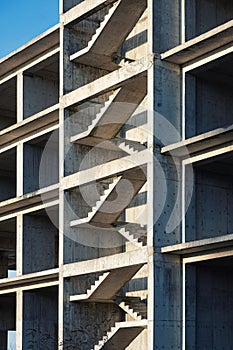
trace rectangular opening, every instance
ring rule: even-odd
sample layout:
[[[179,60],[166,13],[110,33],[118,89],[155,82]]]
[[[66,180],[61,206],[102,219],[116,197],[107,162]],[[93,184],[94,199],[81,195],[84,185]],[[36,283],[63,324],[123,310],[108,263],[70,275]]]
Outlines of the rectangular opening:
[[[229,349],[233,339],[233,282],[232,277],[233,267],[233,258],[225,258],[217,259],[186,265],[186,303],[185,307],[186,313],[186,349],[203,349],[207,350],[218,349]]]
[[[25,291],[23,295],[23,349],[43,349],[58,350],[58,287],[48,287],[30,291]]]
[[[185,27],[186,31],[186,40],[193,38],[224,23],[233,19],[233,2],[226,0],[186,0],[185,4],[186,8],[185,17],[186,15],[186,23]]]
[[[84,1],[85,0],[63,0],[63,11],[65,12],[69,10],[73,7]]]
[[[210,238],[229,234],[233,234],[233,222],[232,218],[233,202],[233,190],[232,183],[233,177],[232,173],[233,165],[233,153],[231,152],[223,156],[219,156],[207,161],[203,161],[194,166],[194,188],[191,202],[186,215],[186,240],[189,241],[200,239]]]
[[[56,183],[58,183],[58,154],[59,150],[58,141],[58,131],[56,130],[53,132],[47,133],[41,136],[24,143],[23,155],[24,161],[23,166],[24,174],[23,181],[24,193],[29,193]]]
[[[58,267],[58,252],[59,246],[58,223],[58,208],[59,207],[55,206],[40,210],[39,210],[23,216],[23,273],[26,274],[45,270],[52,269]]]
[[[24,72],[24,119],[41,111],[59,102],[59,54],[57,54],[32,67]]]
[[[15,292],[10,294],[0,295],[0,308],[1,312],[0,325],[0,349],[3,350],[15,350],[16,348],[15,340],[16,324],[16,296]]]
[[[13,148],[5,152],[1,153],[0,154],[0,201],[3,201],[12,198],[16,196],[16,148]]]
[[[232,90],[233,84],[233,70],[232,66],[233,58],[233,54],[229,54],[192,71],[186,75],[186,138],[187,138],[219,128],[228,126],[232,124],[233,94]]]
[[[0,85],[0,130],[4,129],[16,123],[17,121],[17,81],[16,77],[5,82]]]
[[[7,346],[8,344],[7,350],[16,350],[16,331],[8,331],[8,335]]]
[[[123,238],[111,225],[100,225],[93,223],[88,223],[85,225],[79,225],[76,227],[70,227],[70,221],[77,219],[85,219],[92,208],[100,198],[100,195],[104,193],[104,190],[108,188],[108,180],[104,180],[90,185],[85,185],[80,188],[75,188],[65,192],[65,222],[64,247],[64,262],[67,263],[78,261],[82,261],[101,257],[122,252]]]
[[[11,277],[15,276],[16,272],[16,220],[14,217],[13,219],[5,220],[0,222],[0,278],[4,278]]]

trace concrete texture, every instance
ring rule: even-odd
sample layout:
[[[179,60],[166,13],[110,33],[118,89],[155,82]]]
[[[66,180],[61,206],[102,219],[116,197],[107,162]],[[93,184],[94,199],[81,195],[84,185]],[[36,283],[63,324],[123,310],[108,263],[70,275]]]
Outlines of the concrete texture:
[[[233,6],[228,0],[156,0],[152,1],[138,0],[60,0],[60,24],[50,29],[0,61],[0,350],[9,350],[8,335],[16,331],[16,349],[147,350],[161,349],[204,350],[232,349],[232,258],[233,254],[232,189],[232,124],[233,48],[232,44]]]

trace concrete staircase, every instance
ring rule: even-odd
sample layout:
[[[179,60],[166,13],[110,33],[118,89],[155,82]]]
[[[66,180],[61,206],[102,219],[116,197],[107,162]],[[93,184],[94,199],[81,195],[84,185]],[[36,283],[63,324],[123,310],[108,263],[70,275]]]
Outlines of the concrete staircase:
[[[147,86],[146,77],[142,76],[139,76],[121,87],[116,89],[110,96],[104,105],[88,127],[86,131],[75,135],[70,138],[70,142],[73,143],[95,146],[104,141],[115,138],[118,133],[135,111],[146,95],[147,91]]]
[[[92,121],[92,123],[88,126],[87,130],[83,132],[71,137],[70,140],[71,143],[80,143],[82,144],[81,140],[84,139],[93,132],[96,125],[100,124],[101,119],[103,119],[104,114],[107,112],[112,102],[118,93],[119,93],[120,89],[115,89],[110,95],[108,99],[100,109],[100,110]]]
[[[97,345],[96,344],[92,350],[124,350],[147,326],[147,320],[138,320],[140,321],[121,322],[117,322],[114,327],[112,327],[110,331],[99,341]]]
[[[113,178],[111,183],[109,183],[107,188],[104,191],[103,195],[100,196],[100,198],[92,208],[90,212],[88,213],[87,217],[71,221],[70,226],[76,226],[88,223],[93,220],[94,216],[100,211],[102,206],[104,205],[107,200],[107,199],[111,199],[111,194],[113,193],[114,189],[120,181],[121,177],[117,177]]]
[[[86,217],[77,219],[70,222],[70,227],[75,227],[81,225],[85,225],[89,224],[98,225],[102,224],[107,225],[115,223],[118,218],[136,195],[145,183],[146,181],[146,176],[142,168],[137,168],[132,171],[125,173],[121,176],[114,178],[112,182],[104,192],[104,193],[92,208]]]
[[[125,226],[117,228],[118,232],[126,239],[126,241],[134,244],[139,248],[145,246],[147,243],[147,231],[145,226],[137,224],[131,223],[126,223]]]
[[[134,27],[146,8],[147,2],[146,0],[120,0],[113,5],[98,28],[86,47],[70,56],[71,61],[111,71],[118,67],[114,60],[118,55],[119,50],[122,44]]]
[[[147,303],[140,298],[134,297],[135,298],[130,297],[126,297],[124,298],[119,298],[117,301],[118,306],[128,315],[133,319],[137,321],[139,320],[146,319],[147,319]]]
[[[108,272],[104,272],[92,286],[87,291],[85,294],[81,294],[75,295],[70,296],[70,301],[75,302],[85,301],[94,302],[113,302],[114,297],[125,284],[138,272],[143,265],[137,265],[129,266],[112,270]]]

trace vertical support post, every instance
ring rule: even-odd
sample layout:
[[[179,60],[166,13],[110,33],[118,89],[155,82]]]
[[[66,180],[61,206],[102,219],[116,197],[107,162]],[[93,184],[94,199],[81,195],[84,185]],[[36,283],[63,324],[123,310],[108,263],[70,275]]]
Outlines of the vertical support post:
[[[154,68],[153,66],[148,69],[147,76],[148,81],[147,82],[148,92],[147,90],[148,100],[148,141],[148,149],[150,150],[151,158],[147,165],[147,205],[148,209],[147,220],[147,234],[148,256],[148,308],[147,312],[148,318],[148,343],[147,341],[148,350],[154,350],[154,311],[155,313],[154,304],[154,236],[154,217],[153,213],[154,201],[154,179],[153,181],[154,175],[153,153],[154,141],[154,132],[153,134],[154,126],[154,91],[153,87],[154,83]],[[153,35],[154,37],[153,28],[153,21],[154,1],[148,1],[148,53],[153,55]]]
[[[151,208],[149,220],[153,225],[153,259],[153,275],[151,270],[151,278],[153,282],[153,301],[154,305],[153,326],[149,337],[153,336],[153,346],[148,350],[167,348],[181,349],[182,343],[181,327],[182,323],[182,312],[181,308],[182,302],[182,278],[180,258],[175,256],[166,256],[160,253],[160,246],[167,244],[174,244],[181,241],[181,232],[180,225],[170,231],[167,225],[172,214],[172,209],[180,195],[178,187],[174,188],[174,182],[179,180],[179,174],[173,175],[180,171],[179,165],[175,168],[171,156],[165,156],[160,154],[160,147],[166,143],[166,134],[162,135],[163,131],[170,128],[177,131],[171,134],[169,142],[173,143],[182,140],[182,112],[181,108],[182,102],[181,94],[182,93],[180,67],[160,60],[160,54],[180,44],[184,39],[184,0],[154,0],[152,9],[150,9],[149,30],[153,32],[149,37],[151,41],[151,49],[155,54],[153,73],[148,72],[150,81],[149,85],[148,98],[150,102],[150,108],[153,112],[153,122],[151,121],[153,129],[149,123],[149,129],[153,131],[153,145],[152,149],[153,157],[153,173],[148,172],[152,178],[153,184],[149,189],[149,199],[151,191],[151,198],[147,207]],[[164,183],[164,203],[160,216],[158,213],[160,209],[158,202],[161,191],[161,183]],[[165,179],[160,178],[161,168]],[[150,290],[150,280],[148,288]]]
[[[63,235],[64,227],[64,191],[60,186],[59,195],[59,257],[58,261],[59,267],[59,278],[58,311],[58,349],[61,350],[63,349],[63,318],[64,290],[63,269],[62,269],[64,258],[63,248],[64,244],[64,233]],[[59,180],[60,184],[64,174],[64,110],[62,102],[64,83],[63,74],[64,76],[63,54],[64,56],[64,25],[61,21],[60,32],[60,89],[59,93],[60,99],[59,122],[59,176]],[[60,3],[60,13],[64,12],[63,11],[63,1],[61,0]]]
[[[17,75],[17,122],[19,122],[23,120],[23,72],[19,72]]]
[[[17,214],[17,237],[16,256],[16,260],[17,272],[17,276],[21,276],[23,273],[23,215],[21,214]]]
[[[23,345],[22,339],[23,329],[23,292],[22,290],[18,290],[16,294],[16,299],[17,297],[16,304],[16,350],[21,350],[23,349],[22,345]]]
[[[17,146],[17,180],[16,189],[17,187],[16,195],[19,196],[23,195],[23,143],[21,142],[19,142]]]

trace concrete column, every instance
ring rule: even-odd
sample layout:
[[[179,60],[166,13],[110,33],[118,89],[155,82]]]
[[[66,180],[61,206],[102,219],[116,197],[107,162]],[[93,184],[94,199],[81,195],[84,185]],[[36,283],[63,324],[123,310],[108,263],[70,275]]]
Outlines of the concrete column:
[[[154,327],[154,349],[181,349],[181,331],[182,327],[181,318],[181,279],[180,258],[176,256],[161,256],[161,254],[155,254],[154,259],[154,269],[155,291],[155,296],[154,294],[155,302]]]
[[[19,122],[23,120],[23,72],[19,72],[17,75],[17,122]]]
[[[20,289],[18,292],[17,290],[16,301],[17,299],[16,308],[16,350],[22,350],[23,348],[22,340],[23,328],[23,293]]]

